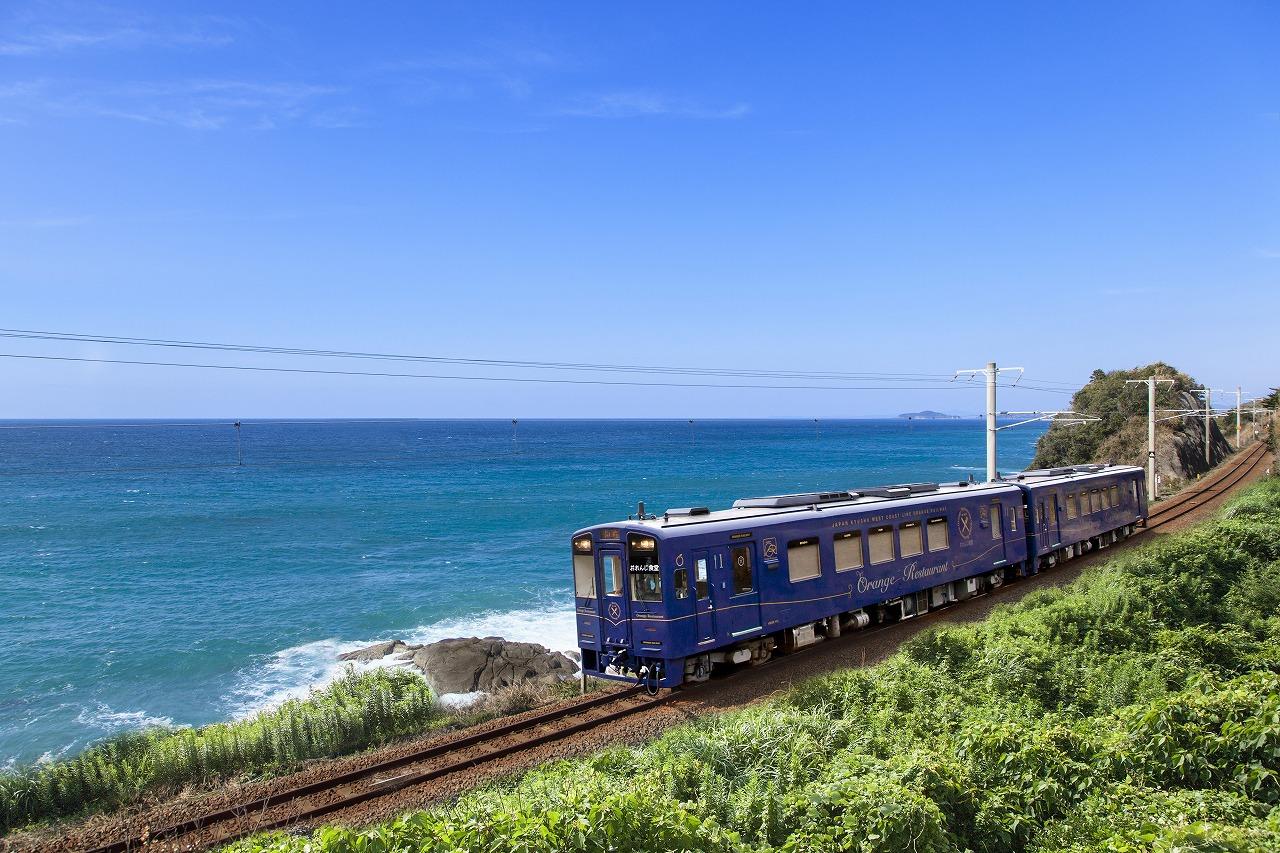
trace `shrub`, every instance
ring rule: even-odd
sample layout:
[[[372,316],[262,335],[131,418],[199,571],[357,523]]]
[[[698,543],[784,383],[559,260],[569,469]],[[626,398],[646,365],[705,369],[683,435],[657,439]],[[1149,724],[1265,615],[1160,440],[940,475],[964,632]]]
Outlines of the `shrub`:
[[[120,735],[91,747],[73,758],[48,765],[31,766],[0,776],[0,831],[22,824],[130,803],[147,794],[176,791],[187,785],[236,776],[280,772],[310,759],[342,755],[422,731],[446,716],[424,681],[412,674],[387,670],[375,670],[360,674],[351,671],[325,689],[243,721],[215,724],[201,728],[159,729]]]

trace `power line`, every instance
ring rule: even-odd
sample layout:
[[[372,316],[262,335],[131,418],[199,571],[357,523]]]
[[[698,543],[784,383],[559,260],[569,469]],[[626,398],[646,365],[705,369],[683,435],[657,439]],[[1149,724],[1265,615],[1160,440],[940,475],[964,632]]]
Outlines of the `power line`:
[[[0,329],[0,337],[15,339],[106,344],[329,358],[415,362],[562,371],[583,371],[770,379],[808,379],[830,381],[909,381],[946,383],[950,381],[951,374],[807,371],[630,365],[583,362],[564,362],[422,355],[227,343],[174,339],[151,338],[19,329]],[[1039,386],[1056,385],[1074,388],[1079,385],[1055,380],[1036,380]],[[1046,387],[1037,387],[1033,390],[1054,390]]]
[[[362,359],[559,370],[570,370],[734,376],[756,378],[809,378],[894,381],[920,379],[945,380],[946,374],[904,373],[855,373],[662,366],[629,365],[582,362],[561,362],[422,355],[222,343],[168,339],[159,339],[26,330],[0,329],[0,337],[71,342],[88,342],[138,346],[192,349],[350,359]]]
[[[256,372],[439,380],[526,383],[538,384],[715,389],[821,390],[845,391],[856,390],[962,390],[960,386],[950,385],[929,386],[925,385],[883,386],[763,384],[743,383],[686,383],[530,377],[511,377],[339,370],[314,368],[298,368],[97,358],[7,353],[0,353],[0,358],[83,363],[91,363]],[[1053,392],[1054,389],[1017,386]]]

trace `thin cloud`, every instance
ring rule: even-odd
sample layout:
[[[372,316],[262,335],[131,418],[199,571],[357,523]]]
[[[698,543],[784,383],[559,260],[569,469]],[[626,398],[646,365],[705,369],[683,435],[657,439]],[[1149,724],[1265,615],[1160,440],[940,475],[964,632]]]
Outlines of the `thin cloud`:
[[[1255,250],[1255,256],[1266,259],[1280,259],[1280,249],[1262,248]]]
[[[1115,297],[1136,296],[1152,294],[1158,292],[1156,287],[1131,287],[1129,288],[1107,288],[1102,290],[1101,294],[1105,296]]]
[[[87,49],[133,50],[149,47],[170,49],[200,47],[220,47],[230,44],[234,40],[229,33],[212,31],[198,27],[179,29],[157,29],[141,26],[119,26],[100,29],[44,27],[22,34],[0,38],[0,56],[22,57]]]
[[[76,227],[84,225],[90,221],[88,217],[37,217],[33,218],[9,219],[0,219],[0,227],[9,228],[45,229]]]
[[[670,117],[711,120],[728,120],[742,118],[750,112],[750,106],[744,102],[721,107],[710,107],[684,98],[674,98],[657,93],[641,91],[624,91],[584,97],[557,112],[563,116],[613,119],[621,119],[665,116]]]
[[[426,71],[444,71],[475,74],[492,72],[518,67],[551,67],[560,64],[558,58],[549,52],[535,49],[501,47],[465,52],[444,53],[436,52],[414,57],[378,63],[369,69],[374,73],[408,73]]]
[[[101,118],[197,130],[214,130],[232,127],[267,129],[293,124],[308,124],[320,127],[350,126],[353,119],[331,103],[333,97],[346,91],[340,87],[293,81],[260,81],[237,79],[190,79],[186,80],[103,85],[93,81],[42,80],[15,84],[0,91],[0,96],[16,119],[24,112],[66,118]]]
[[[533,76],[564,65],[561,59],[548,51],[519,45],[489,44],[465,51],[427,53],[422,55],[380,62],[365,68],[359,75],[377,79],[380,85],[388,85],[405,103],[416,104],[443,99],[457,100],[474,97],[487,90],[496,90],[515,100],[526,100],[534,94]]]

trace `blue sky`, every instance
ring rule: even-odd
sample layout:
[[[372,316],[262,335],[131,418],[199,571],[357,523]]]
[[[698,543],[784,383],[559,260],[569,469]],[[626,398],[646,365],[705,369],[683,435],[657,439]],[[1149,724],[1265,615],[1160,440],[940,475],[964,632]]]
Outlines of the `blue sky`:
[[[1032,4],[552,4],[18,3],[0,11],[0,279],[4,328],[486,358],[815,371],[946,373],[996,359],[1057,383],[1162,357],[1217,387],[1277,385],[1274,329],[1280,294],[1280,9],[1268,3]],[[974,413],[983,405],[978,390],[826,391],[555,386],[225,372],[0,359],[1,417],[288,416],[864,416],[927,407]],[[0,340],[0,352],[325,367],[333,362]],[[1008,408],[1064,407],[1067,396],[1018,390],[1001,399]]]

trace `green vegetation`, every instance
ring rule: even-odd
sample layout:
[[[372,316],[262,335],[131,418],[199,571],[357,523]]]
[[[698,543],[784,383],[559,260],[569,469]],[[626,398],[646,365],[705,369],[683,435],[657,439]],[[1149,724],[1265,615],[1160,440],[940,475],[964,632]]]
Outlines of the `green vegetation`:
[[[1038,441],[1036,455],[1030,467],[1051,467],[1109,460],[1103,457],[1114,456],[1114,462],[1140,462],[1145,459],[1147,419],[1147,394],[1144,386],[1126,386],[1126,380],[1146,378],[1153,375],[1175,379],[1174,384],[1159,384],[1157,392],[1157,407],[1166,409],[1187,408],[1195,404],[1188,400],[1191,389],[1198,386],[1193,378],[1162,362],[1158,362],[1139,368],[1106,372],[1095,370],[1088,383],[1071,398],[1072,410],[1101,418],[1102,420],[1068,427],[1054,425]]]
[[[245,775],[270,775],[293,769],[306,760],[347,754],[419,732],[449,719],[424,681],[415,675],[399,671],[375,670],[360,674],[352,672],[306,699],[294,700],[246,720],[207,726],[202,728],[162,729],[122,735],[95,745],[74,758],[47,765],[36,765],[0,776],[0,831],[42,820],[109,808],[136,801],[146,795],[177,791],[185,786]]]
[[[235,853],[389,853],[393,851],[863,851],[1084,853],[1088,851],[1280,851],[1280,481],[1273,479],[1247,493],[1212,523],[1120,556],[1064,589],[1039,590],[978,624],[926,631],[881,665],[815,679],[751,710],[697,719],[640,748],[616,747],[588,759],[559,762],[453,803],[365,830],[325,828],[309,838],[270,835],[232,845]]]

